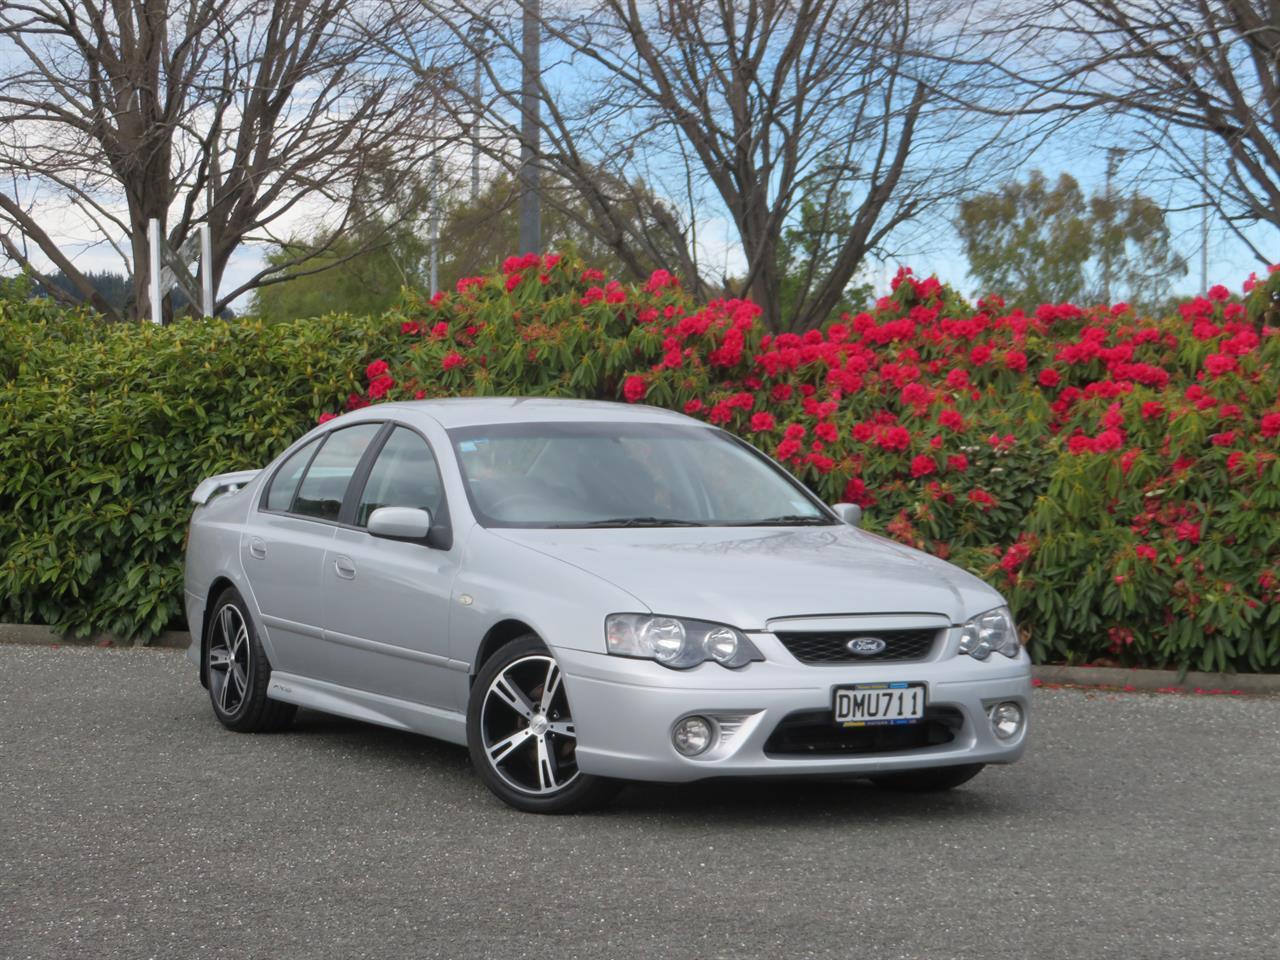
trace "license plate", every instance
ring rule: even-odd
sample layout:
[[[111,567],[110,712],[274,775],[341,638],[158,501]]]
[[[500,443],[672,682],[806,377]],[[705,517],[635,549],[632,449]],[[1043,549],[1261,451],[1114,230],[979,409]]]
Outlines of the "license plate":
[[[925,683],[887,682],[841,686],[834,689],[834,722],[845,727],[911,724],[924,718],[927,690]]]

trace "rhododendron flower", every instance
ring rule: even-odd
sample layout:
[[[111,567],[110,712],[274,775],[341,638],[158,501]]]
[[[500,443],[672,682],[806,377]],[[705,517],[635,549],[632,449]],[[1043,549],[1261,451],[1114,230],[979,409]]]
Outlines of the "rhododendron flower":
[[[1037,377],[1039,385],[1045,388],[1052,388],[1058,386],[1061,381],[1061,377],[1058,372],[1050,368],[1042,369]]]
[[[456,351],[451,351],[446,354],[442,360],[442,366],[445,371],[450,370],[465,363],[465,357]]]
[[[336,414],[329,412],[324,412],[318,418],[317,423],[322,424],[326,423],[336,418]]]
[[[366,368],[366,377],[371,380],[386,373],[389,368],[388,362],[382,359],[377,359],[370,363]]]
[[[970,464],[968,458],[965,454],[955,454],[948,456],[947,461],[948,469],[959,472],[966,472]]]
[[[1207,355],[1204,364],[1204,368],[1212,377],[1216,378],[1234,371],[1238,368],[1238,362],[1234,356],[1222,353]]]
[[[1267,438],[1272,438],[1280,436],[1280,411],[1265,414],[1261,417],[1260,424],[1260,431],[1262,435]]]
[[[1018,372],[1024,372],[1027,368],[1027,358],[1024,352],[1017,350],[1009,350],[1004,354],[1003,361],[1006,368]]]
[[[625,378],[623,388],[624,397],[629,402],[634,403],[644,398],[648,390],[648,386],[643,376],[633,374]]]
[[[843,494],[843,501],[856,504],[865,508],[873,505],[876,501],[875,497],[869,493],[863,480],[859,477],[852,477],[846,485]]]
[[[1234,451],[1228,457],[1226,463],[1228,471],[1233,474],[1239,473],[1244,465],[1245,454],[1240,451]]]
[[[1210,439],[1213,444],[1217,446],[1231,446],[1236,442],[1237,436],[1236,431],[1226,431],[1211,435]]]
[[[881,428],[877,433],[875,439],[877,444],[883,449],[891,451],[903,451],[910,445],[911,435],[906,428],[899,426],[887,426]]]
[[[421,329],[419,323],[412,321],[405,321],[401,326],[401,333],[407,335],[416,335],[420,333]]]
[[[511,292],[519,285],[523,278],[523,274],[517,273],[513,273],[508,276],[506,280],[505,285],[507,292]]]
[[[695,398],[688,401],[684,404],[684,412],[688,415],[693,415],[700,412],[704,409],[704,402],[700,399]]]
[[[750,424],[751,430],[757,432],[765,432],[773,430],[776,424],[773,414],[766,412],[758,412],[752,415]]]
[[[937,468],[936,461],[931,457],[923,454],[915,457],[911,463],[911,473],[914,478],[930,475],[936,472]]]
[[[969,492],[967,497],[970,502],[980,507],[984,510],[988,510],[996,505],[996,500],[992,495],[981,489],[974,489]]]
[[[1141,407],[1141,416],[1145,419],[1153,419],[1165,416],[1166,408],[1162,403],[1154,401],[1145,401]]]
[[[775,458],[779,460],[787,460],[799,452],[801,445],[798,440],[790,439],[784,439],[778,446],[775,452]]]
[[[1207,293],[1209,299],[1220,302],[1223,302],[1229,299],[1231,295],[1228,288],[1220,284],[1211,287]]]
[[[953,390],[959,390],[966,389],[970,384],[970,378],[967,370],[960,368],[956,368],[949,372],[946,378],[946,383],[949,388]]]
[[[817,437],[827,443],[835,442],[839,435],[838,427],[833,422],[825,421],[817,424],[814,429],[814,432]]]
[[[1140,559],[1154,562],[1157,558],[1157,552],[1154,547],[1147,545],[1139,545],[1135,547],[1135,554]]]
[[[1198,523],[1186,521],[1176,524],[1174,530],[1175,538],[1180,541],[1185,541],[1193,543],[1199,543],[1201,538],[1201,528]]]
[[[950,430],[958,432],[965,430],[965,422],[963,417],[959,412],[952,408],[947,408],[939,412],[937,419],[940,425]]]

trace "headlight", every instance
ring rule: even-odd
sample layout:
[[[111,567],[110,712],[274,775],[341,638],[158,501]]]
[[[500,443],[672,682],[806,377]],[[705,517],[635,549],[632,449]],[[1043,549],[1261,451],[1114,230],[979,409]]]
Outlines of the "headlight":
[[[1018,656],[1021,646],[1016,627],[1008,607],[1000,607],[973,618],[962,626],[958,653],[969,655],[979,660],[984,660],[994,651],[1012,659]]]
[[[607,652],[618,656],[651,659],[674,669],[688,669],[709,660],[734,669],[765,659],[744,634],[730,626],[695,620],[640,614],[612,614],[605,619]]]

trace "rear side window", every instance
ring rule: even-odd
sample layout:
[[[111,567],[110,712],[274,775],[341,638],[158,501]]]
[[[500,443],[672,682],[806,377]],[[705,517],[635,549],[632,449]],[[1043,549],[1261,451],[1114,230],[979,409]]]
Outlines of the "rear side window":
[[[434,456],[426,441],[413,430],[397,426],[386,441],[373,465],[363,492],[355,521],[357,526],[364,527],[373,511],[381,507],[395,506],[428,509],[434,518],[439,519],[442,496],[441,481]]]
[[[364,453],[382,427],[382,423],[367,423],[333,431],[329,434],[308,468],[293,500],[291,512],[305,516],[334,521],[338,518],[347,487]]]
[[[306,466],[320,441],[318,437],[300,448],[285,461],[273,477],[266,501],[266,510],[284,512],[289,510],[296,490]]]

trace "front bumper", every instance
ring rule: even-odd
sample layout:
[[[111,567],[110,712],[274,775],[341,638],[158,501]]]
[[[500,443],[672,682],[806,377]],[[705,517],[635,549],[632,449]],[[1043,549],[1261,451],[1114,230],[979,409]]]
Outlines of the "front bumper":
[[[1025,652],[1013,660],[994,653],[986,662],[955,655],[952,636],[937,659],[918,662],[812,665],[796,662],[773,635],[765,633],[748,635],[767,659],[734,672],[710,662],[688,671],[674,671],[653,662],[566,649],[556,649],[577,729],[577,762],[584,773],[633,780],[680,782],[716,777],[827,775],[855,776],[959,764],[999,764],[1015,762],[1026,748],[1027,724],[1011,741],[996,738],[985,711],[993,702],[1014,701],[1028,713],[1031,685],[1030,662]],[[957,714],[961,722],[950,743],[862,755],[766,752],[765,745],[783,718],[805,711],[831,711],[833,686],[893,681],[925,682],[928,686],[928,704]],[[724,719],[718,743],[698,758],[683,757],[672,746],[671,729],[678,720],[692,714]]]

